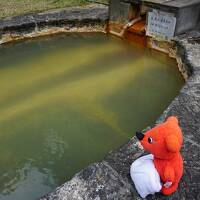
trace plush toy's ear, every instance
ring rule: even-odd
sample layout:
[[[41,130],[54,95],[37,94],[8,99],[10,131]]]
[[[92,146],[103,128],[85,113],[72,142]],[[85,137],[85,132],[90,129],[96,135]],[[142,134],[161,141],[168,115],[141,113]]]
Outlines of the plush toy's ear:
[[[169,151],[175,153],[180,151],[181,145],[177,137],[173,135],[170,135],[165,138],[166,146],[168,150]]]
[[[175,123],[178,124],[178,120],[177,117],[173,116],[169,116],[171,117],[168,117],[166,121],[169,122]]]

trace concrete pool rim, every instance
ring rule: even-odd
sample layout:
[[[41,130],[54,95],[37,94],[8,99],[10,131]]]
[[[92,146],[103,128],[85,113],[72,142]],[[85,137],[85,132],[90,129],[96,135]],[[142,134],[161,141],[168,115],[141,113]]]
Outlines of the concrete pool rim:
[[[89,5],[91,6],[79,7],[75,7],[63,9],[57,9],[41,13],[36,13],[26,14],[18,16],[8,17],[0,20],[0,45],[15,41],[20,40],[45,36],[59,33],[80,32],[101,32],[105,33],[105,28],[108,21],[108,7],[101,5]]]
[[[200,199],[199,189],[200,181],[200,167],[199,163],[200,153],[200,92],[200,44],[194,43],[188,40],[190,33],[177,37],[174,42],[176,49],[175,53],[188,77],[187,81],[177,96],[154,124],[160,123],[165,120],[167,116],[172,115],[178,116],[184,135],[184,143],[182,151],[185,168],[184,175],[180,185],[178,191],[166,199]],[[139,147],[136,137],[132,137],[128,143],[108,154],[103,161],[92,164],[75,175],[72,179],[56,189],[52,193],[48,194],[41,198],[42,200],[69,199],[71,200],[76,199],[140,199],[135,190],[130,180],[129,173],[129,169],[131,162],[140,156],[145,152]],[[0,20],[0,43],[5,43],[20,39],[37,37],[54,33],[67,32],[98,32],[96,31],[104,32],[106,24],[108,20],[108,8],[105,6],[93,6],[84,8],[78,7],[65,10],[57,10],[40,14],[29,14],[21,16],[13,17]],[[152,199],[165,199],[167,198],[156,194]],[[193,37],[199,33],[191,33]]]

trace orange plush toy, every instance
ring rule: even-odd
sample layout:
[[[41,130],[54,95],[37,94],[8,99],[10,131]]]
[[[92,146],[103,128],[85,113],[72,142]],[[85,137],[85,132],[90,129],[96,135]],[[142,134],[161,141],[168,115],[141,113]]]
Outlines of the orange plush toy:
[[[144,134],[140,132],[136,132],[136,136],[140,141],[141,145],[149,152],[153,155],[153,162],[156,169],[160,177],[161,188],[161,192],[165,195],[169,195],[176,191],[179,182],[182,176],[183,170],[183,161],[180,152],[183,140],[181,130],[178,124],[178,120],[175,116],[171,116],[163,123],[158,125]]]

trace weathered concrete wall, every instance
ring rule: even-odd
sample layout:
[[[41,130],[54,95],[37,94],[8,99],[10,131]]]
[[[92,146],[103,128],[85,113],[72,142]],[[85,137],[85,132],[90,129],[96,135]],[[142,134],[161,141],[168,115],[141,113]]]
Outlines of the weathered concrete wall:
[[[79,31],[105,31],[105,26],[108,20],[108,7],[101,5],[91,5],[93,6],[79,7],[71,8],[59,10],[55,10],[42,13],[26,14],[21,16],[11,17],[0,20],[0,44],[3,43],[8,42],[19,39],[29,37],[34,37],[56,33],[60,32]]]
[[[189,3],[186,0],[185,3],[180,0],[176,2],[177,1],[167,1],[157,0],[153,1],[145,0],[110,0],[111,5],[110,14],[110,21],[116,23],[122,24],[126,24],[130,19],[134,17],[135,11],[132,5],[134,5],[134,6],[138,4],[145,5],[147,6],[147,11],[151,11],[153,9],[157,9],[170,13],[174,14],[177,20],[176,26],[175,33],[176,36],[190,30],[195,29],[196,29],[198,23],[200,19],[200,1],[197,0],[193,3],[195,4]],[[188,6],[184,6],[184,4],[186,5]],[[159,3],[154,3],[157,2]]]
[[[109,14],[109,21],[112,23],[121,24],[125,24],[129,22],[134,16],[134,12],[131,3],[129,1],[117,0],[112,0],[110,1]]]
[[[200,4],[198,5],[196,5],[188,7],[183,8],[178,10],[178,12],[176,14],[177,20],[177,24],[175,32],[175,35],[178,35],[183,33],[189,30],[195,29],[197,26],[198,21],[199,23],[200,9]]]
[[[152,4],[148,4],[150,9],[149,10],[153,9],[157,9],[170,13],[174,14],[177,20],[176,25],[175,32],[175,36],[186,32],[196,28],[199,21],[200,11],[200,3],[198,4],[192,5],[188,7],[177,8],[175,7],[164,6],[157,4],[158,5]]]

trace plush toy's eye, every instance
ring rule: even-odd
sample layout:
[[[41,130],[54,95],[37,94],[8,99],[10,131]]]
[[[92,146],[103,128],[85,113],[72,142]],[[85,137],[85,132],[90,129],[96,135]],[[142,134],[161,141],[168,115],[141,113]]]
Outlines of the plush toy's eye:
[[[149,136],[148,141],[150,144],[153,142],[153,138],[151,137],[150,138]]]

